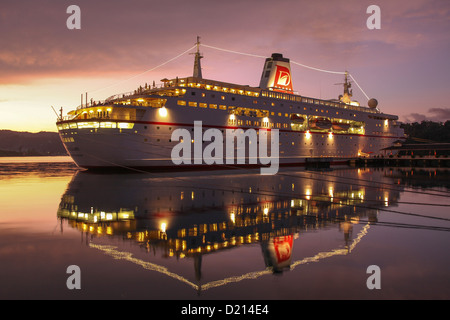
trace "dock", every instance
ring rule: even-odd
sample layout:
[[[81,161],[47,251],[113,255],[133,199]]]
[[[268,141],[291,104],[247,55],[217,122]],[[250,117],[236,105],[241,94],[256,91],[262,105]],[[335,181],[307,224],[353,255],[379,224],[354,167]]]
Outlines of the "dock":
[[[358,167],[363,166],[371,167],[382,166],[405,167],[450,167],[450,143],[428,143],[426,144],[407,144],[397,145],[384,149],[384,155],[370,158],[360,158],[349,160],[349,165]]]

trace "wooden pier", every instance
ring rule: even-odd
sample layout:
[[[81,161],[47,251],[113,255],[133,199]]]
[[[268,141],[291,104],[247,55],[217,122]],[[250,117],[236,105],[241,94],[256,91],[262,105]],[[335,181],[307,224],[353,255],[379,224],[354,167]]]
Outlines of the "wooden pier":
[[[399,167],[450,167],[450,157],[420,156],[414,157],[416,156],[391,156],[393,157],[365,158],[360,158],[352,160],[349,160],[349,165],[357,167],[380,167],[384,166]]]

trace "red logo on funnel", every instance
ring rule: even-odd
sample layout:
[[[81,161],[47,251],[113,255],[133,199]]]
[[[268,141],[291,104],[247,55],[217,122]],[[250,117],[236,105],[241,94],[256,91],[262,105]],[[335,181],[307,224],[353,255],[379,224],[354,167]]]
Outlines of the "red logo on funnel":
[[[274,239],[274,246],[278,263],[280,263],[286,261],[291,257],[293,242],[293,237],[291,236],[281,236]]]
[[[277,68],[275,78],[274,90],[284,92],[290,93],[293,92],[292,82],[291,79],[290,70],[286,67],[281,66],[277,65]]]

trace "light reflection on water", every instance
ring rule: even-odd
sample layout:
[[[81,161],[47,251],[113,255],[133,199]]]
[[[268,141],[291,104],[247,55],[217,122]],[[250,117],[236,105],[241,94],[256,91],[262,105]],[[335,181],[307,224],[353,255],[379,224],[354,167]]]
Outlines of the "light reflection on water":
[[[449,239],[448,188],[440,177],[449,174],[444,170],[418,170],[343,168],[327,171],[307,171],[297,168],[283,169],[275,176],[261,176],[258,171],[231,170],[216,172],[102,174],[77,171],[70,162],[45,163],[32,161],[27,164],[19,163],[3,165],[0,174],[0,238],[0,274],[4,275],[0,292],[0,298],[62,298],[215,299],[334,299],[449,298],[449,257],[447,246]],[[78,264],[82,271],[83,288],[76,293],[65,287],[67,265]],[[373,264],[379,265],[382,272],[382,290],[368,290],[366,268]]]

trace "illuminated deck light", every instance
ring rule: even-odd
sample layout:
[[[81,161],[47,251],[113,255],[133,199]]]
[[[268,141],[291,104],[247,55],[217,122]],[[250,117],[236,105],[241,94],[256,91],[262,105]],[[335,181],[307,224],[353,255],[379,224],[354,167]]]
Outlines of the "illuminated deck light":
[[[308,188],[307,187],[305,194],[306,192],[306,197],[304,197],[308,200],[312,199],[311,198],[311,196],[312,190]]]
[[[168,112],[167,113],[167,109],[164,107],[160,107],[162,108],[159,108],[158,112],[161,117],[166,117]]]

